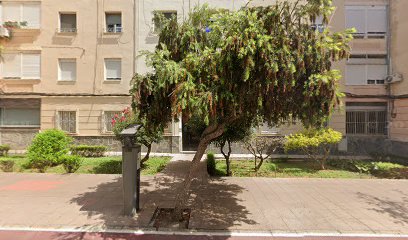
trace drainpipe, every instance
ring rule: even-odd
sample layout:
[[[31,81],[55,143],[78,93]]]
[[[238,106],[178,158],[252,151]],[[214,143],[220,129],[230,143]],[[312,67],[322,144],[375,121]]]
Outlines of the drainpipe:
[[[139,6],[139,0],[134,0],[133,7],[133,74],[134,76],[137,72],[137,54],[139,46],[139,37],[138,39],[139,33],[139,16],[138,12]]]
[[[391,4],[392,0],[388,0],[387,13],[387,21],[388,19],[387,26],[388,29],[387,34],[387,73],[388,75],[392,75],[393,71],[392,66],[392,54],[391,50],[392,32],[392,23],[391,25],[392,17],[391,11],[392,7]],[[387,137],[389,140],[391,136],[390,133],[390,125],[392,121],[394,108],[394,100],[392,97],[392,84],[387,84],[386,87],[387,94],[388,100],[388,111],[387,118],[388,116],[387,133]]]

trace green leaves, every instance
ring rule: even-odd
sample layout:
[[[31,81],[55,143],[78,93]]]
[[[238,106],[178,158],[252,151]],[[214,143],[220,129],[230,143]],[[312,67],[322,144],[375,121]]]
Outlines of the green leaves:
[[[338,86],[339,72],[331,69],[332,61],[338,61],[348,56],[352,30],[334,33],[327,29],[322,32],[316,31],[310,26],[318,15],[323,17],[326,23],[333,11],[331,0],[309,0],[304,4],[281,1],[276,5],[265,7],[244,8],[234,12],[211,8],[206,5],[195,8],[184,22],[178,23],[175,18],[170,20],[162,27],[159,37],[159,43],[155,51],[146,54],[147,64],[155,70],[144,76],[137,75],[132,82],[133,107],[146,119],[147,128],[156,128],[169,122],[174,118],[179,118],[181,111],[190,118],[194,116],[204,120],[206,124],[227,122],[231,118],[272,124],[279,124],[289,119],[302,121],[306,125],[321,126],[338,101]]]

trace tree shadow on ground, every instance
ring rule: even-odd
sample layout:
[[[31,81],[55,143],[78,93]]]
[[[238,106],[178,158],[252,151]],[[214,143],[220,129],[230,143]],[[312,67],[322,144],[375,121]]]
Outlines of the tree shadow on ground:
[[[123,215],[122,183],[122,179],[119,175],[115,180],[100,184],[86,192],[80,194],[71,200],[71,202],[80,206],[80,211],[85,212],[92,223],[99,222],[97,227],[107,229],[134,229],[147,228],[151,229],[150,221],[154,213],[157,208],[173,208],[175,204],[175,198],[177,192],[190,164],[188,161],[171,161],[163,171],[155,176],[142,176],[140,201],[141,211],[134,217],[127,217]],[[246,224],[251,225],[258,223],[248,218],[249,212],[240,202],[238,195],[244,190],[240,185],[229,183],[224,179],[220,178],[214,179],[209,179],[206,172],[199,171],[196,179],[192,184],[190,200],[187,207],[191,209],[190,229],[223,230],[231,229],[235,225]],[[78,234],[55,236],[55,239],[78,239]],[[91,224],[79,227],[86,228],[98,230],[94,225]]]
[[[371,206],[370,210],[383,214],[386,214],[392,218],[394,223],[404,225],[408,225],[408,197],[405,193],[400,201],[390,200],[386,198],[381,198],[367,194],[362,193],[358,193],[358,196],[362,199],[364,199],[369,206]]]

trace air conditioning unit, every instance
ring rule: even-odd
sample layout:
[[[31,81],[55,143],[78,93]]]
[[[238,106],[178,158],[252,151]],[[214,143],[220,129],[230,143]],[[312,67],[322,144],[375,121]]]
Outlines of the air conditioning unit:
[[[0,37],[6,37],[6,38],[10,37],[10,33],[8,29],[2,26],[0,26]]]
[[[395,73],[395,74],[387,76],[385,79],[386,83],[390,84],[398,82],[401,82],[403,79],[403,75],[398,73]]]

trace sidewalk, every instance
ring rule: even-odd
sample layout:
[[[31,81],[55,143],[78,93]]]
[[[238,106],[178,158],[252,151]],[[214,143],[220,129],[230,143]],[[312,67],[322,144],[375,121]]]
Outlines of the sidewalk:
[[[397,180],[301,179],[247,178],[208,178],[203,163],[198,179],[193,185],[191,208],[190,230],[205,231],[230,231],[245,232],[355,234],[408,234],[408,180]],[[0,173],[0,228],[41,228],[89,230],[98,231],[104,229],[136,230],[141,229],[155,230],[148,227],[156,207],[173,207],[176,190],[189,166],[189,155],[177,155],[161,174],[151,177],[142,177],[141,198],[141,212],[134,218],[122,216],[122,192],[120,175],[106,175],[68,174],[64,175],[46,174]]]

